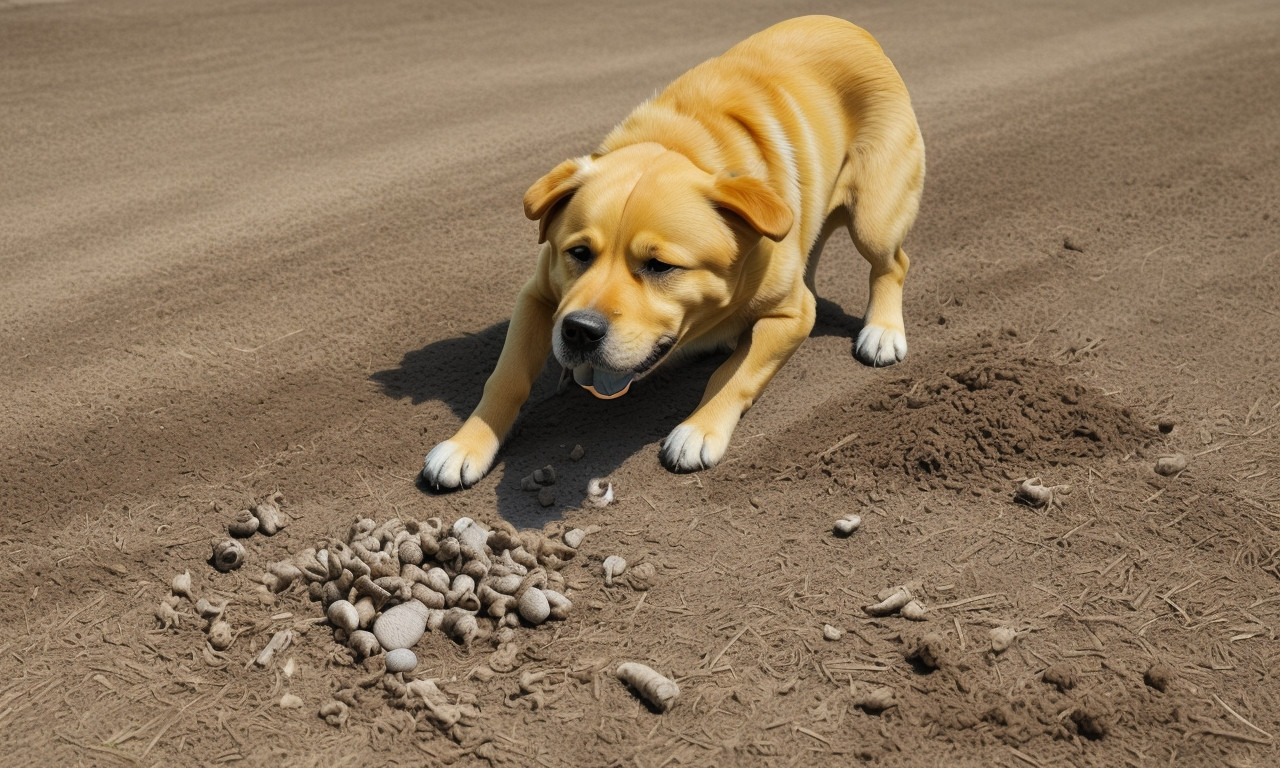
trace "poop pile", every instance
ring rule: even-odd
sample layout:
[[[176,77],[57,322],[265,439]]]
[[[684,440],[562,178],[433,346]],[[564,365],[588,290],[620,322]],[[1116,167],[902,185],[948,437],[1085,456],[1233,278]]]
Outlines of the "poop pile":
[[[334,640],[349,647],[357,658],[413,648],[428,629],[441,631],[461,645],[502,639],[511,633],[499,630],[565,618],[571,608],[559,568],[576,553],[572,547],[532,531],[519,531],[504,522],[492,530],[465,516],[447,528],[438,517],[423,522],[394,519],[379,523],[367,518],[354,522],[344,540],[323,540],[294,559],[293,568],[271,567],[267,575],[294,575],[306,579],[310,598],[321,603],[334,630]],[[416,664],[416,657],[397,652],[393,665],[397,671],[410,671]]]

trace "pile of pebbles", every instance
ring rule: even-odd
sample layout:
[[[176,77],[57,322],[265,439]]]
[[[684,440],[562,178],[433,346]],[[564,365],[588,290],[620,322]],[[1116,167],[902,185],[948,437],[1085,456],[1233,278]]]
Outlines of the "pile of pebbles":
[[[301,578],[306,581],[309,598],[322,604],[337,641],[349,647],[357,659],[385,653],[388,672],[411,672],[418,660],[411,650],[428,630],[441,631],[461,646],[509,635],[501,629],[535,625],[567,617],[572,607],[559,569],[575,555],[575,548],[534,531],[519,531],[504,522],[493,529],[464,516],[447,527],[438,517],[423,521],[393,519],[380,523],[367,518],[354,522],[345,539],[324,540],[291,560],[270,565],[261,579],[268,589],[279,593]]]

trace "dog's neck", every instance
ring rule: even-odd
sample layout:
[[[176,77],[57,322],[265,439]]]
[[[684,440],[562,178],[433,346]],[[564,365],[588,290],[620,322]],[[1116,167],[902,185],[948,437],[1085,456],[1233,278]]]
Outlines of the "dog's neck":
[[[742,127],[727,116],[723,116],[723,124],[711,126],[679,110],[658,97],[641,105],[606,137],[597,150],[597,154],[604,154],[632,145],[651,142],[659,144],[686,157],[695,165],[709,174],[726,173],[732,175],[762,173],[764,168],[763,160],[752,147],[738,147],[742,142],[725,142],[724,133],[731,132],[742,132]],[[732,157],[726,148],[738,149]]]

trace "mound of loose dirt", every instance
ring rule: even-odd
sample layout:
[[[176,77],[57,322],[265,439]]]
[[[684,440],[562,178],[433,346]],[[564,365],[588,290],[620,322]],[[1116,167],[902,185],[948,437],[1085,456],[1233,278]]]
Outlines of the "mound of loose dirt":
[[[944,372],[896,378],[844,402],[834,401],[827,405],[843,414],[836,423],[855,432],[836,441],[837,448],[812,452],[827,471],[837,475],[850,470],[870,482],[905,479],[923,490],[1005,486],[1015,467],[1033,474],[1046,467],[1075,464],[1128,451],[1141,444],[1151,432],[1133,412],[1071,378],[1061,364],[1016,353],[1010,345],[987,342],[972,349],[949,353]],[[829,422],[814,433],[813,444],[819,446],[840,432]]]

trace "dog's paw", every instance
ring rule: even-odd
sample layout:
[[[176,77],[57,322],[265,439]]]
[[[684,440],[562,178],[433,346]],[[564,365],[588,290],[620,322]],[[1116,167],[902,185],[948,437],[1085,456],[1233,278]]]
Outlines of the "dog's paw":
[[[440,443],[427,454],[421,474],[425,484],[435,490],[463,488],[472,486],[488,472],[496,455],[497,445],[477,449],[468,447],[461,442],[452,439]]]
[[[715,466],[723,457],[727,448],[729,436],[707,431],[693,424],[685,423],[676,427],[661,444],[660,459],[669,470],[677,472],[691,472]]]
[[[864,326],[858,336],[855,346],[855,357],[864,364],[875,367],[882,367],[892,365],[904,359],[907,353],[907,342],[903,331],[872,324]]]

